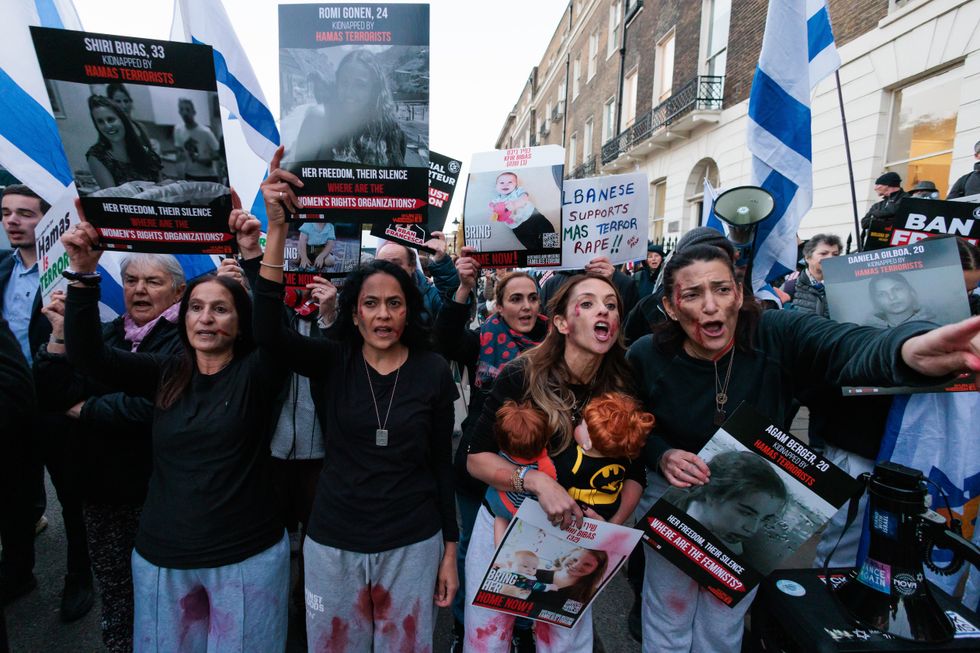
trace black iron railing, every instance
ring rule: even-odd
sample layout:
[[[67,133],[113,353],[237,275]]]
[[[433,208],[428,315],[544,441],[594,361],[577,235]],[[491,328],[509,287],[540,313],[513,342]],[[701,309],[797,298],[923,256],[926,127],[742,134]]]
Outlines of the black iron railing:
[[[654,132],[669,125],[692,111],[717,110],[722,109],[724,76],[699,76],[687,82],[663,102],[636,119],[633,125],[605,143],[602,148],[602,163],[607,164],[629,150],[636,144],[650,137]]]
[[[574,179],[578,179],[595,175],[597,171],[597,160],[595,156],[593,156],[574,169],[567,176],[567,178]]]

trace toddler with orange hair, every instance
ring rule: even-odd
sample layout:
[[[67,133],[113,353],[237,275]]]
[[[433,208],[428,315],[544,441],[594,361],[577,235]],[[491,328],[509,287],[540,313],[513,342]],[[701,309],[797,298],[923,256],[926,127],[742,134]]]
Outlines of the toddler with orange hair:
[[[652,414],[642,411],[639,401],[623,393],[606,393],[591,400],[583,411],[583,420],[575,429],[576,446],[567,448],[553,458],[557,471],[557,480],[583,508],[587,517],[602,519],[611,523],[622,524],[632,515],[646,484],[646,470],[640,454],[655,420]]]
[[[550,436],[546,416],[529,402],[517,402],[508,399],[497,411],[494,429],[500,449],[499,455],[517,466],[526,466],[556,478],[555,467],[547,453],[547,447]],[[529,493],[521,493],[499,490],[489,487],[486,493],[485,500],[494,515],[494,544],[498,547],[511,520],[525,498],[534,496]]]

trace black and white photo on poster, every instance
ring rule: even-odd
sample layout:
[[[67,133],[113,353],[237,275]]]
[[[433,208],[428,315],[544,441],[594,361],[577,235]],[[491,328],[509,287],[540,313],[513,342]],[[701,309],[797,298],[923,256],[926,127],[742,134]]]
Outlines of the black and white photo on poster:
[[[556,266],[562,264],[562,213],[561,198],[565,150],[556,144],[535,147],[500,150],[474,154],[468,179],[464,204],[464,244],[477,250],[474,256],[483,267],[543,267]]]
[[[101,245],[108,249],[151,252],[227,254],[234,252],[234,239],[227,229],[231,200],[211,47],[207,46],[32,27],[36,51],[49,94],[59,107],[56,123],[86,216],[99,229]]]
[[[305,184],[296,191],[303,210],[300,219],[348,222],[354,214],[360,222],[385,222],[408,213],[419,222],[426,220],[429,154],[429,21],[428,4],[302,4],[279,6],[281,135],[286,150],[282,166],[297,175]]]
[[[372,225],[371,235],[431,253],[435,251],[425,243],[432,238],[432,232],[444,230],[450,207],[462,165],[459,161],[430,150],[430,157],[428,179],[428,214],[425,220],[418,220],[418,214],[412,213],[397,217],[387,224],[381,223]]]
[[[859,486],[856,481],[792,435],[782,431],[744,402],[697,454],[710,467],[710,480],[702,486],[668,489],[641,521],[645,542],[730,607],[736,605],[771,571],[831,518]]]
[[[525,499],[512,520],[492,559],[473,601],[474,605],[565,627],[571,628],[624,563],[641,537],[640,531],[598,520],[585,519],[581,528],[572,527],[562,530],[551,524],[536,500]]]
[[[946,201],[908,197],[904,197],[899,202],[894,220],[887,227],[870,230],[868,241],[872,250],[888,247],[909,245],[934,235],[953,235],[963,238],[976,245],[980,242],[980,207],[977,203],[960,201]]]
[[[971,316],[958,249],[954,237],[929,237],[906,245],[854,253],[823,260],[824,280],[830,317],[839,322],[848,322],[879,328],[889,328],[913,321],[928,321],[943,325],[955,323]],[[880,388],[866,387],[843,387],[844,394],[851,396],[874,394],[900,394],[953,391],[971,391],[976,389],[971,376],[967,376],[940,386]]]

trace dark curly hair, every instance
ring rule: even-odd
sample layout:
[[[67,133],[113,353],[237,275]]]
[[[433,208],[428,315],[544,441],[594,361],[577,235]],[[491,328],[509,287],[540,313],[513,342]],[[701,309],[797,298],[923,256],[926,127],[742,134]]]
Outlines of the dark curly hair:
[[[421,294],[416,284],[402,268],[385,260],[377,259],[361,266],[347,277],[338,297],[338,315],[336,327],[339,339],[347,341],[356,346],[363,344],[363,339],[358,328],[354,323],[353,318],[357,310],[359,297],[365,281],[371,276],[381,273],[394,277],[398,282],[405,297],[407,312],[405,328],[400,341],[411,349],[420,348],[429,348],[428,331],[422,321],[423,303]]]

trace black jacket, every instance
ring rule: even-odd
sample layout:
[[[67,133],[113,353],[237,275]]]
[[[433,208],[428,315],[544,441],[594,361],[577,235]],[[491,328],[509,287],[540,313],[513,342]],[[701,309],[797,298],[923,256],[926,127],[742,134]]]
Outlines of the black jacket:
[[[35,396],[31,373],[18,342],[4,319],[0,315],[0,442],[3,446],[2,451],[8,452],[7,443],[15,444],[23,438],[24,430],[31,422],[34,412]]]
[[[977,194],[980,193],[980,160],[974,164],[973,171],[960,177],[953,185],[947,195],[946,200]]]
[[[869,231],[890,230],[893,225],[899,202],[910,195],[905,191],[900,189],[872,205],[861,221],[862,237],[864,244],[864,249],[867,249]],[[879,248],[884,246],[878,244]]]
[[[829,317],[829,311],[826,299],[826,291],[823,285],[818,287],[814,286],[808,271],[804,270],[797,279],[793,296],[793,305],[795,309],[805,312],[819,315],[823,317]]]
[[[51,325],[41,312],[42,304],[40,290],[38,289],[35,296],[28,332],[29,341],[32,353],[36,353],[39,347],[47,341],[51,332]],[[0,305],[14,267],[14,250],[0,250]]]
[[[74,371],[65,355],[49,354],[43,346],[37,354],[34,371],[42,411],[50,418],[59,418],[71,407],[80,401],[84,401],[79,420],[60,419],[60,423],[73,431],[66,440],[71,450],[69,460],[77,461],[76,470],[84,498],[92,502],[122,505],[141,505],[145,498],[148,480],[152,469],[151,442],[151,425],[153,414],[153,402],[147,398],[127,395]],[[175,324],[161,319],[139,345],[137,352],[175,356],[182,347]],[[125,340],[123,317],[102,324],[103,342],[110,347],[130,351],[132,345]]]

